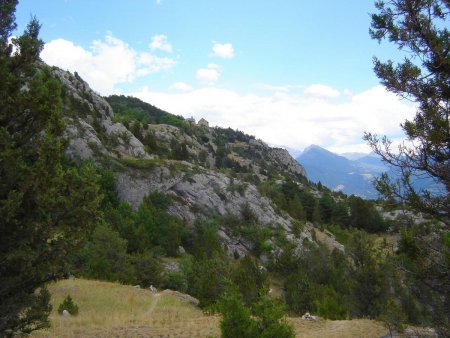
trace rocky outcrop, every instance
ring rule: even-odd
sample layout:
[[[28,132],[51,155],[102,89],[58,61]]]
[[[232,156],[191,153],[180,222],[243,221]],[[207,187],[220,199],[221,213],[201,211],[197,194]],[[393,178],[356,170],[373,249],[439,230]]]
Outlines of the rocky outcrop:
[[[164,165],[159,165],[148,172],[142,172],[138,170],[130,170],[118,173],[117,187],[120,198],[129,202],[133,207],[137,208],[147,194],[157,191],[176,196],[174,205],[171,209],[172,213],[176,214],[190,223],[195,222],[198,218],[207,217],[232,215],[240,217],[244,207],[249,209],[257,217],[259,225],[266,226],[280,226],[289,231],[291,223],[289,216],[283,217],[277,214],[268,198],[260,195],[256,187],[250,183],[234,180],[223,173],[205,169],[200,169],[185,162],[183,171],[172,172]]]
[[[296,161],[289,153],[286,149],[278,148],[274,148],[269,146],[264,142],[260,140],[253,139],[249,141],[249,146],[252,152],[256,153],[265,163],[275,168],[279,171],[289,175],[295,178],[299,178],[300,175],[306,177],[307,173],[303,166]]]
[[[85,160],[94,158],[94,150],[104,155],[109,155],[109,153],[103,145],[92,126],[80,118],[67,118],[68,124],[66,128],[65,135],[69,140],[69,144],[65,154],[71,159],[76,159]]]
[[[188,225],[193,225],[197,220],[202,219],[232,216],[242,218],[244,212],[249,213],[255,217],[255,226],[260,228],[267,227],[273,230],[283,229],[287,239],[293,243],[301,250],[304,241],[314,242],[310,229],[306,228],[299,236],[294,236],[291,229],[293,220],[287,215],[281,215],[276,212],[270,200],[260,194],[255,186],[250,183],[231,178],[223,173],[196,167],[185,162],[182,170],[169,169],[170,164],[162,165],[157,165],[147,172],[135,169],[117,173],[117,186],[119,197],[128,202],[135,208],[139,206],[145,196],[152,192],[158,191],[172,196],[173,203],[169,208],[170,213],[178,216],[186,221]],[[229,255],[244,256],[253,249],[253,243],[239,235],[235,235],[224,225],[218,229],[218,236],[221,242],[226,248]],[[279,252],[275,249],[271,254],[276,256]]]
[[[199,306],[200,303],[198,299],[187,294],[179,292],[180,291],[175,291],[168,289],[162,291],[162,294],[167,295],[169,295],[178,299],[183,302],[188,303],[195,306]]]
[[[67,71],[62,70],[58,68],[53,68],[52,74],[61,82],[69,95],[81,105],[86,105],[91,112],[95,111],[100,114],[102,120],[110,120],[113,116],[113,111],[111,107],[104,98],[99,95],[92,90],[87,83],[78,76],[76,72],[74,75]]]
[[[269,148],[267,154],[268,160],[275,163],[282,168],[288,172],[292,173],[295,175],[307,176],[305,169],[292,157],[286,149],[278,148]]]
[[[122,124],[113,122],[113,110],[107,101],[102,97],[93,91],[86,82],[81,79],[77,74],[73,75],[69,72],[54,67],[53,75],[60,80],[64,87],[70,100],[71,104],[65,107],[68,117],[66,118],[67,124],[65,135],[69,138],[69,145],[66,152],[69,158],[78,160],[95,159],[100,155],[105,155],[114,157],[122,155],[141,158],[150,158],[151,156],[146,152],[142,143]],[[96,124],[97,128],[93,128]]]

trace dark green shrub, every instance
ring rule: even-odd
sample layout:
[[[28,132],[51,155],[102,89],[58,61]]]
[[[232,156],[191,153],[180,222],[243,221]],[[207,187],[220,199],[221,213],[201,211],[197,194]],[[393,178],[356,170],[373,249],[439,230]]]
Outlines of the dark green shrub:
[[[221,328],[222,337],[256,338],[292,338],[296,336],[293,329],[284,318],[284,308],[280,302],[267,298],[261,299],[252,309],[254,313],[255,317],[251,317],[251,310],[245,306],[236,289],[223,295],[218,307],[223,317],[220,324]]]
[[[323,286],[321,291],[321,295],[320,299],[316,299],[314,302],[317,310],[317,314],[322,317],[333,320],[346,319],[348,318],[348,314],[341,296],[339,296],[333,288],[329,286]]]
[[[58,309],[58,313],[61,314],[62,314],[64,310],[68,311],[71,315],[77,315],[78,313],[78,307],[73,301],[70,295],[69,294],[59,306]]]
[[[222,337],[225,338],[234,338],[238,337],[243,338],[252,338],[257,337],[257,324],[251,317],[251,312],[243,303],[239,297],[237,292],[232,292],[234,293],[224,295],[219,304],[219,310],[223,316],[220,324]]]
[[[165,289],[169,289],[178,291],[182,292],[186,292],[188,287],[186,276],[181,272],[175,271],[169,271],[171,272],[166,272],[163,278],[161,286]]]

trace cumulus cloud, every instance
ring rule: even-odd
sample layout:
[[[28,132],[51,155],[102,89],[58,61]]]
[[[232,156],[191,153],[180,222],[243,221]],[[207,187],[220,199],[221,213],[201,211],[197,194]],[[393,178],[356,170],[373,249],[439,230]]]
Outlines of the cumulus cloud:
[[[93,89],[104,95],[111,94],[117,84],[133,81],[135,78],[153,73],[158,72],[172,68],[175,64],[175,60],[168,58],[161,58],[153,55],[147,52],[138,52],[121,40],[111,35],[107,35],[104,40],[97,40],[93,41],[89,49],[85,49],[68,40],[60,39],[53,40],[45,44],[44,49],[41,54],[42,59],[48,64],[56,66],[73,72],[77,71],[90,85]]]
[[[190,91],[194,89],[189,85],[183,82],[177,82],[170,86],[171,89],[174,89],[182,91]]]
[[[166,35],[155,35],[154,37],[153,35],[151,42],[149,46],[152,50],[161,50],[167,52],[172,52],[172,45],[168,42],[167,37]]]
[[[202,68],[197,70],[196,75],[197,79],[201,81],[210,83],[218,80],[220,76],[220,73],[218,65],[214,64],[208,64],[207,68]]]
[[[340,95],[339,91],[329,86],[321,84],[313,84],[304,89],[304,93],[311,96],[319,98],[334,98],[340,96]]]
[[[213,46],[213,50],[212,55],[218,57],[228,59],[230,59],[234,57],[234,49],[231,43],[219,44],[221,43],[215,43]]]
[[[130,94],[170,112],[188,117],[192,115],[197,119],[206,118],[210,124],[242,130],[259,138],[268,143],[288,146],[295,149],[302,149],[312,144],[317,144],[336,152],[357,151],[370,151],[362,140],[364,130],[388,135],[394,139],[403,137],[399,124],[414,115],[415,107],[408,102],[399,100],[394,94],[388,92],[379,85],[366,91],[346,97],[338,102],[323,100],[298,94],[279,92],[268,95],[242,94],[229,90],[218,88],[199,88],[189,92],[175,93],[154,92],[146,88]]]

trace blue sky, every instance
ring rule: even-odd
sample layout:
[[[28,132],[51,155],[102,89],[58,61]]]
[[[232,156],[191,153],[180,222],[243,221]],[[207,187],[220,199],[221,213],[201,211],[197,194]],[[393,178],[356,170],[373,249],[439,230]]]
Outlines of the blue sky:
[[[134,0],[130,1],[68,0],[21,0],[16,13],[18,32],[23,31],[32,14],[42,23],[41,38],[47,43],[41,58],[48,63],[79,73],[97,91],[104,95],[117,93],[133,95],[169,111],[186,117],[207,118],[212,124],[241,129],[270,143],[301,149],[313,143],[338,152],[368,150],[361,139],[364,130],[390,135],[394,139],[402,137],[398,124],[413,114],[413,107],[406,102],[400,101],[380,87],[372,69],[372,56],[383,59],[400,57],[395,47],[386,43],[379,44],[369,38],[370,13],[374,11],[373,0],[315,1],[292,0],[278,1]]]

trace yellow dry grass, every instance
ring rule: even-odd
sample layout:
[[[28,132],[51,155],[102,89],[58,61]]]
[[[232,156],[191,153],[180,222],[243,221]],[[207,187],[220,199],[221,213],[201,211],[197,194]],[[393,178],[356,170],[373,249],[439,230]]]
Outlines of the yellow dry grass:
[[[220,318],[216,316],[206,316],[196,307],[179,299],[175,294],[162,292],[157,293],[113,283],[78,279],[68,279],[49,285],[49,289],[52,295],[53,311],[50,318],[53,326],[49,329],[33,332],[32,337],[84,338],[97,337],[220,337]],[[289,322],[294,326],[298,337],[379,337],[388,332],[380,322],[366,320],[336,321],[321,320],[316,322],[302,320],[298,318],[288,318]],[[79,308],[79,315],[67,318],[60,316],[57,312],[57,307],[69,293]]]
[[[322,338],[326,337],[339,338],[361,337],[368,338],[381,337],[387,333],[387,329],[382,323],[375,321],[366,319],[344,320],[337,320],[335,321],[329,320],[309,321],[298,318],[289,318],[288,321],[293,324],[296,332],[296,337],[307,338]]]
[[[174,294],[158,293],[151,293],[150,291],[113,283],[78,279],[68,279],[48,286],[52,296],[53,311],[50,317],[52,328],[33,333],[32,337],[78,337],[82,338],[87,337],[197,337],[220,336],[219,325],[219,318],[212,316],[205,316],[200,309],[181,301]],[[66,318],[57,313],[58,306],[69,293],[79,308],[79,315]]]

